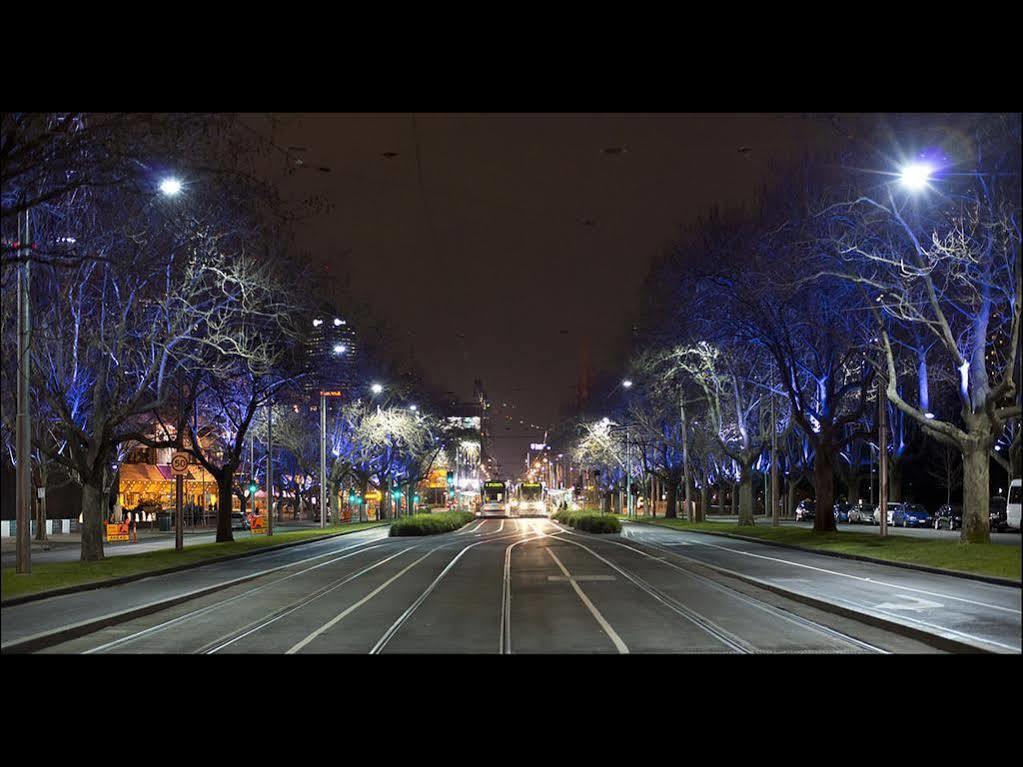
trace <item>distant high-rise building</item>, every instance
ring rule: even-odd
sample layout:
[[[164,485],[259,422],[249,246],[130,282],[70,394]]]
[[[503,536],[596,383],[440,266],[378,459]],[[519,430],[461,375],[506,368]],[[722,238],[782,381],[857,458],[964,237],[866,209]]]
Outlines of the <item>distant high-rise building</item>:
[[[304,321],[306,333],[303,343],[303,389],[310,395],[322,389],[341,389],[346,395],[357,388],[356,374],[359,358],[359,349],[356,331],[336,308],[326,304]]]

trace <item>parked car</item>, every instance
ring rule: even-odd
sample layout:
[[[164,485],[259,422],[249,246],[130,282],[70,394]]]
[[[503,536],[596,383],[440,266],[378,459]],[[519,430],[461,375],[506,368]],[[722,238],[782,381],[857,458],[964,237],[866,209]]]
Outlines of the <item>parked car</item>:
[[[240,512],[232,512],[231,516],[232,520],[232,530],[246,530],[250,529],[250,526],[247,515]]]
[[[815,502],[812,500],[802,500],[797,506],[795,510],[795,517],[796,521],[813,521],[815,516]]]
[[[899,504],[895,502],[889,502],[887,505],[886,518],[887,524],[891,526],[893,514]],[[874,524],[880,525],[881,506],[877,506],[874,511]]]
[[[1007,530],[1007,502],[1006,498],[999,496],[992,496],[989,502],[989,527],[991,531],[1003,532]]]
[[[874,524],[874,510],[870,503],[864,502],[858,504],[850,507],[848,511],[848,521],[852,524]]]
[[[1007,506],[1007,511],[1006,526],[1019,532],[1021,528],[1021,479],[1015,479],[1011,481]]]
[[[836,523],[840,522],[847,523],[849,522],[849,513],[853,506],[846,502],[839,502],[834,504],[833,511],[834,509],[834,516]]]
[[[931,525],[931,516],[921,504],[915,503],[900,503],[892,514],[892,523],[895,526],[908,527],[922,527]]]

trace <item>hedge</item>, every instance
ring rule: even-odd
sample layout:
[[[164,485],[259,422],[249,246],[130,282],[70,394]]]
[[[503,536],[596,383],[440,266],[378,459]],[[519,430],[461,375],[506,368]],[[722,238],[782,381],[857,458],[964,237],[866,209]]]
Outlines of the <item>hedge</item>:
[[[473,520],[473,516],[470,512],[448,511],[446,512],[416,514],[412,516],[401,518],[393,522],[390,529],[390,536],[410,536],[433,535],[457,530]]]

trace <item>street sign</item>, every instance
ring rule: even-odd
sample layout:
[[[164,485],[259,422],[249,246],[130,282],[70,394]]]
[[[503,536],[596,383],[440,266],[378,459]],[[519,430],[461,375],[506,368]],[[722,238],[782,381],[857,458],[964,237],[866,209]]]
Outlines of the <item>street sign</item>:
[[[120,523],[116,524],[106,524],[106,542],[121,541],[129,541],[129,525],[126,523]]]
[[[189,466],[189,455],[184,452],[178,452],[173,455],[171,463],[172,472],[174,476],[181,476],[186,474]]]

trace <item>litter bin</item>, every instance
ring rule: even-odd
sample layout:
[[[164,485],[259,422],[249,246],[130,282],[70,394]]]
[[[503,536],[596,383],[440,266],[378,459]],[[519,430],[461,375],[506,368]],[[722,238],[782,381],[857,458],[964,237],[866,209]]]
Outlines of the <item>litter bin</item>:
[[[167,532],[172,530],[171,513],[162,511],[157,513],[158,530]]]

